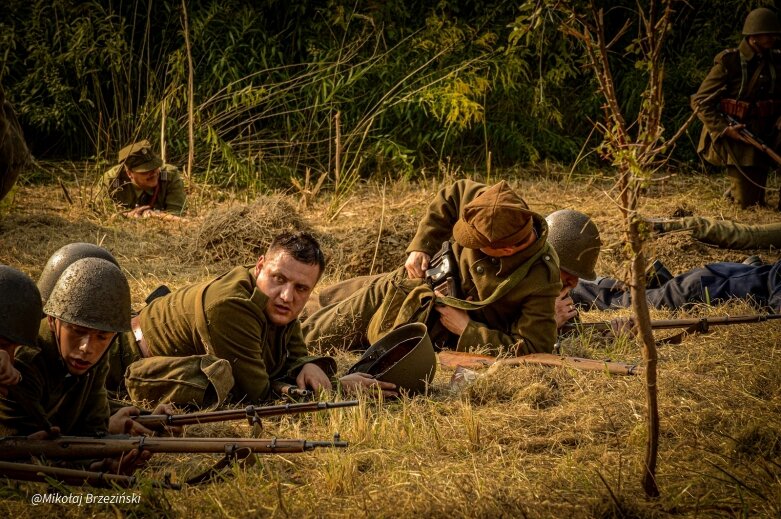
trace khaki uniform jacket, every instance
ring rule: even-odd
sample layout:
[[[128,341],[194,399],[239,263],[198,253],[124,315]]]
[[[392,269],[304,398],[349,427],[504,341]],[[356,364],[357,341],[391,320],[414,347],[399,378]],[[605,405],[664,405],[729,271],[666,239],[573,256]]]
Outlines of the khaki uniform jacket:
[[[766,100],[781,99],[781,51],[773,50],[766,57],[755,53],[745,38],[736,49],[728,49],[717,55],[714,64],[696,93],[691,97],[691,106],[704,125],[700,138],[698,150],[703,159],[716,166],[734,165],[745,166],[764,166],[772,163],[765,153],[748,144],[721,136],[729,124],[721,113],[719,105],[721,99],[734,99],[750,102]],[[756,120],[750,117],[745,121],[748,129],[767,144],[773,147],[776,133],[759,127]],[[772,126],[774,119],[764,126]]]
[[[81,376],[71,375],[62,361],[53,335],[45,318],[41,325],[37,347],[20,346],[16,353],[14,366],[22,375],[21,383],[11,388],[8,397],[0,397],[0,422],[2,434],[25,435],[44,429],[38,416],[45,416],[53,426],[60,427],[62,434],[91,436],[107,433],[110,412],[105,386],[105,381],[108,370],[108,355],[104,356],[98,363]]]
[[[130,209],[149,204],[154,195],[154,190],[144,191],[134,186],[127,175],[122,165],[117,165],[108,170],[102,177],[101,184],[113,201],[124,208]],[[160,190],[154,205],[153,209],[180,215],[183,211],[185,203],[185,197],[184,184],[176,166],[166,164],[161,167],[159,183]]]
[[[268,297],[256,288],[252,268],[237,267],[227,273],[214,279],[189,286],[155,300],[142,310],[139,316],[142,331],[152,356],[185,356],[209,354],[230,361],[235,381],[234,398],[240,399],[245,395],[252,402],[263,401],[269,393],[271,380],[287,377],[294,377],[304,364],[315,361],[330,377],[337,371],[333,358],[308,356],[298,319],[283,327],[275,325],[267,320],[264,310]]]
[[[452,245],[459,264],[461,298],[482,301],[492,295],[499,284],[516,270],[528,266],[528,273],[504,297],[490,305],[469,312],[471,321],[458,340],[457,349],[462,352],[482,346],[508,350],[517,345],[516,355],[552,351],[556,339],[557,331],[554,315],[555,300],[561,289],[557,255],[547,242],[547,222],[540,216],[535,216],[533,224],[539,239],[528,248],[511,256],[499,258],[490,257],[478,250],[463,248],[457,242]],[[428,211],[419,224],[416,234],[407,249],[407,253],[421,251],[433,256],[452,235],[452,230],[464,206],[488,187],[484,184],[468,180],[460,180],[441,190],[429,206]],[[548,249],[531,265],[526,265],[530,258],[543,248]]]

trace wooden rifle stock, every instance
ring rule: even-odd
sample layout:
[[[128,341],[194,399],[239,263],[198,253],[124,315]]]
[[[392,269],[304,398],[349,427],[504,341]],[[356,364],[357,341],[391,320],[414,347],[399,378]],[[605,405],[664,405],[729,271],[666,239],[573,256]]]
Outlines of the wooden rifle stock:
[[[0,461],[0,476],[15,480],[43,482],[53,479],[69,485],[79,486],[86,484],[98,488],[112,488],[116,487],[125,488],[133,487],[137,482],[136,477],[108,473],[38,465]],[[174,489],[178,490],[182,487],[176,483],[154,481],[152,485],[158,488]]]
[[[32,456],[43,456],[49,459],[57,459],[70,460],[117,457],[134,450],[155,453],[216,453],[223,454],[239,451],[262,454],[300,453],[322,447],[344,448],[348,446],[347,442],[338,440],[338,436],[331,441],[312,441],[301,439],[285,439],[269,438],[265,439],[245,438],[180,438],[134,437],[118,435],[99,438],[64,436],[53,439],[29,439],[25,437],[0,437],[0,459],[5,460],[23,459]]]
[[[240,409],[224,410],[208,412],[201,412],[173,415],[164,414],[160,415],[141,415],[134,418],[139,424],[151,429],[161,429],[166,426],[178,426],[247,419],[250,425],[257,423],[264,417],[314,412],[330,409],[358,406],[358,400],[339,402],[314,402],[292,403],[268,406],[250,406]]]
[[[455,368],[459,366],[471,369],[477,369],[497,365],[513,366],[524,365],[560,366],[589,371],[600,371],[620,375],[638,375],[644,372],[643,366],[618,362],[598,360],[541,353],[498,359],[492,356],[461,352],[449,351],[445,350],[438,353],[440,364],[447,368]]]
[[[756,148],[768,155],[776,164],[781,165],[781,156],[768,146],[765,143],[746,128],[745,127],[739,130],[740,133],[747,142]],[[742,124],[730,115],[723,113],[730,125],[734,126],[735,125]]]

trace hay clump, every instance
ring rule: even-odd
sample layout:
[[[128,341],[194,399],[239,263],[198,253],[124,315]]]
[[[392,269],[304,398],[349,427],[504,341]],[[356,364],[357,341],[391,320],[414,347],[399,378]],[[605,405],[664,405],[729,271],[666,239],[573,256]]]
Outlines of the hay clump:
[[[284,231],[313,231],[308,222],[298,214],[295,208],[281,196],[261,196],[251,204],[217,208],[206,216],[199,227],[194,230],[193,235],[184,237],[182,245],[185,257],[191,261],[203,261],[206,256],[215,262],[226,261],[236,265],[254,263],[269,245],[274,237]]]

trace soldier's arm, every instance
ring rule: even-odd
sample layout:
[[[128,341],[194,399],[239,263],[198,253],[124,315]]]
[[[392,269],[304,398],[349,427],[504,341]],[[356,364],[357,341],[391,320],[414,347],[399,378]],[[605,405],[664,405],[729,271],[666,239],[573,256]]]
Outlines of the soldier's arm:
[[[336,372],[336,363],[333,358],[324,356],[313,356],[308,354],[299,320],[295,320],[290,326],[293,326],[286,344],[288,353],[283,371],[286,377],[290,379],[294,379],[303,366],[308,363],[313,363],[320,367],[329,377],[333,377]]]
[[[30,362],[20,361],[18,357],[14,365],[22,377],[21,381],[14,386],[9,388],[9,395],[0,398],[0,433],[12,435],[24,435],[36,432],[45,428],[39,417],[46,416],[41,404],[46,387],[45,375],[36,366],[34,357]]]
[[[439,250],[443,242],[449,239],[452,235],[452,229],[460,215],[461,208],[487,187],[481,183],[466,179],[462,179],[455,182],[451,185],[440,190],[427,209],[426,213],[421,220],[415,235],[407,249],[407,254],[417,250],[432,256]]]
[[[186,197],[183,179],[175,167],[164,166],[168,171],[168,187],[165,202],[165,211],[175,215],[182,215],[186,201]]]
[[[728,84],[728,72],[723,63],[724,52],[717,56],[713,65],[698,90],[691,98],[690,105],[706,128],[712,135],[714,139],[722,135],[728,124],[721,114],[719,107],[720,100],[726,96],[725,90]]]

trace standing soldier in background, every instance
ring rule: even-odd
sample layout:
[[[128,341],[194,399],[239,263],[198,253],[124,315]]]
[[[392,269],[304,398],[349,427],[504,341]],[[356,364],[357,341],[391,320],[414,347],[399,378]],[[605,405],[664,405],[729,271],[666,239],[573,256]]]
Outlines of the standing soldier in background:
[[[714,64],[691,101],[691,106],[704,124],[697,152],[708,162],[716,166],[726,167],[730,183],[729,196],[743,208],[765,203],[765,189],[768,173],[773,163],[766,153],[748,143],[740,133],[744,127],[771,147],[776,147],[781,113],[781,52],[773,49],[781,30],[781,24],[776,14],[768,8],[759,8],[750,12],[746,18],[742,32],[744,37],[737,49],[728,49],[717,55]],[[730,124],[726,116],[733,118],[738,124]]]
[[[154,152],[149,140],[143,140],[127,146],[120,151],[118,156],[119,164],[113,167],[103,175],[102,186],[114,202],[127,210],[124,215],[130,217],[159,217],[167,219],[176,218],[182,214],[185,203],[184,183],[176,167],[163,163],[162,159]]]
[[[30,162],[30,155],[23,137],[22,131],[11,104],[6,101],[4,91],[0,87],[0,201],[4,198],[11,190],[22,169]]]

